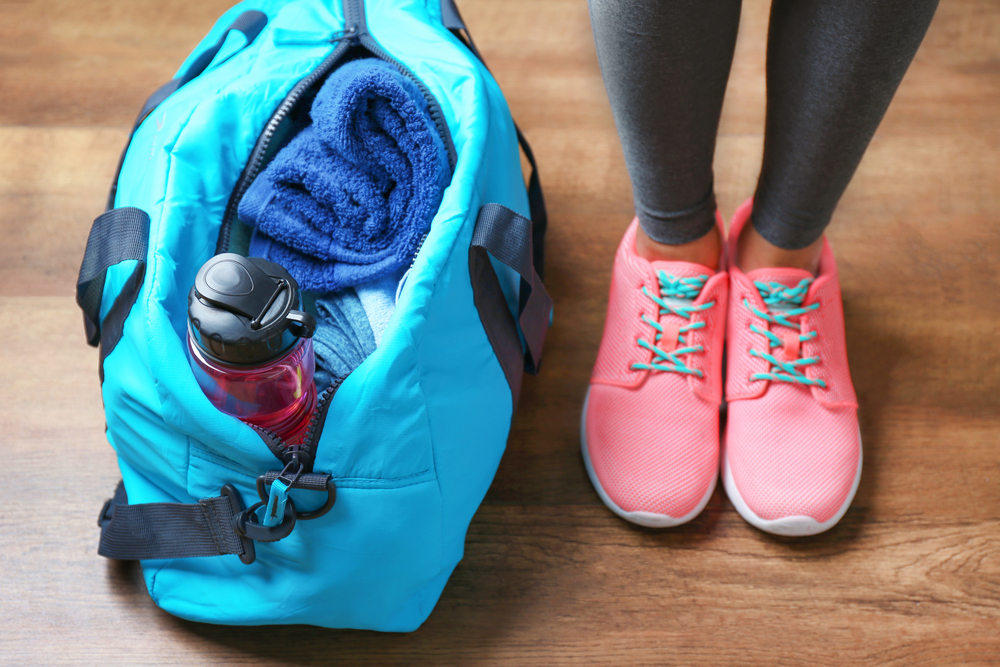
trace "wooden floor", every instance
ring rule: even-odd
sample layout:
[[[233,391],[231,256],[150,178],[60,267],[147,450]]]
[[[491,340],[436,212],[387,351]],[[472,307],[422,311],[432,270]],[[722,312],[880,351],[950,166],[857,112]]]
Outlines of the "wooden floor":
[[[0,665],[646,665],[875,665],[1000,665],[1000,51],[1000,5],[994,0],[946,0],[828,231],[840,261],[852,372],[860,400],[865,463],[857,499],[838,527],[814,539],[775,539],[744,524],[720,489],[699,518],[682,528],[658,532],[627,525],[603,507],[589,483],[579,453],[579,411],[599,341],[614,249],[632,214],[630,188],[596,61],[585,0],[462,0],[463,13],[538,155],[550,211],[548,285],[558,307],[542,376],[528,380],[503,464],[469,531],[466,554],[425,626],[406,636],[309,628],[226,628],[183,622],[157,609],[144,590],[137,567],[107,562],[96,555],[98,510],[119,477],[105,438],[95,350],[85,346],[73,288],[91,220],[99,214],[128,128],[146,94],[166,80],[226,6],[226,0],[6,0],[0,3],[0,436],[7,472],[0,486]],[[715,164],[720,205],[727,216],[754,190],[762,143],[767,3],[747,0]]]

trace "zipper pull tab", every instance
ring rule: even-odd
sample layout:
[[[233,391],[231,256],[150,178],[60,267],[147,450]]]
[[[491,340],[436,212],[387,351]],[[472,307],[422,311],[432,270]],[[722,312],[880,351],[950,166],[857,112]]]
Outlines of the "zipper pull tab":
[[[332,33],[324,33],[313,31],[307,31],[282,28],[274,28],[273,33],[273,43],[278,46],[315,46],[330,43],[335,43],[347,39],[353,39],[357,32],[356,28],[352,27]]]
[[[357,29],[352,25],[351,27],[345,29],[334,33],[327,39],[331,44],[345,39],[352,40],[356,39]]]

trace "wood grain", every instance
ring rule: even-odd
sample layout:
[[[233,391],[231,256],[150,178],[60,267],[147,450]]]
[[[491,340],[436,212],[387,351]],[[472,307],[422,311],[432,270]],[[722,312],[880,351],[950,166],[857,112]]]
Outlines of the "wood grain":
[[[104,439],[96,352],[84,344],[73,288],[90,221],[99,213],[133,114],[150,91],[167,79],[227,5],[220,0],[115,3],[105,0],[25,0],[0,4],[0,327],[0,438],[10,471],[0,489],[0,665],[720,665],[999,665],[1000,655],[1000,223],[1000,6],[992,0],[951,0],[943,4],[829,230],[841,270],[852,372],[860,400],[866,464],[857,498],[840,525],[826,534],[801,541],[770,537],[745,524],[719,489],[698,520],[662,533],[624,524],[604,508],[591,488],[579,456],[579,411],[602,330],[613,252],[632,213],[630,188],[598,68],[584,0],[461,0],[463,13],[538,157],[550,210],[548,284],[557,308],[542,375],[527,381],[504,460],[468,535],[466,553],[428,622],[414,634],[395,635],[310,628],[226,628],[179,621],[154,607],[135,565],[107,562],[96,556],[96,513],[118,479],[114,453]],[[747,0],[715,158],[719,202],[727,216],[754,188],[762,143],[767,2]]]

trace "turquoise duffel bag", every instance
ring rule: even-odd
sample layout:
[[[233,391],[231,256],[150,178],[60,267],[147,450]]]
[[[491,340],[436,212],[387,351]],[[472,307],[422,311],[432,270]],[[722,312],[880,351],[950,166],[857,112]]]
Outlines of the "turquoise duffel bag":
[[[519,134],[499,88],[480,59],[451,0],[247,0],[228,11],[179,70],[178,76],[154,94],[141,112],[120,166],[107,212],[94,221],[77,290],[90,344],[98,345],[108,439],[117,454],[123,482],[100,514],[102,556],[141,561],[148,592],[159,607],[185,619],[222,624],[298,624],[391,631],[413,631],[428,617],[463,552],[466,530],[496,471],[506,442],[524,371],[536,372],[551,314],[551,303],[540,280],[546,214],[534,164],[527,189],[520,168]],[[418,82],[451,157],[452,177],[377,350],[340,384],[323,390],[306,441],[294,448],[215,409],[199,388],[189,366],[185,342],[187,294],[201,265],[218,252],[246,252],[250,232],[235,214],[248,185],[299,129],[313,94],[331,71],[361,50],[388,61]],[[281,488],[277,480],[293,483],[279,525],[262,526],[254,510]]]

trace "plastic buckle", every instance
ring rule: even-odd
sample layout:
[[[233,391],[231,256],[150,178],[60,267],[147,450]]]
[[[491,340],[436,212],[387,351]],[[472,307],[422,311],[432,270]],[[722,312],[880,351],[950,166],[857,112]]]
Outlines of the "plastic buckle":
[[[232,506],[233,512],[233,526],[240,538],[245,552],[239,556],[241,562],[248,565],[253,563],[256,559],[255,548],[253,541],[242,533],[237,527],[237,519],[244,514],[244,508],[242,500],[239,493],[232,484],[227,484],[221,488],[221,495],[228,497]]]
[[[232,505],[234,512],[232,523],[234,530],[241,539],[244,553],[238,557],[245,564],[252,564],[256,558],[254,542],[274,542],[282,539],[290,534],[294,528],[297,517],[292,499],[288,498],[286,503],[282,521],[278,525],[271,527],[262,526],[257,519],[256,511],[266,503],[258,502],[245,509],[239,494],[233,485],[227,484],[221,489],[221,495],[228,497]]]
[[[313,520],[321,517],[328,513],[333,507],[336,501],[336,488],[331,475],[326,475],[326,485],[327,499],[323,506],[315,510],[307,512],[302,512],[297,515],[300,520]]]
[[[285,475],[296,463],[290,462],[279,474],[277,478],[272,482],[269,493],[266,497],[260,494],[260,488],[257,492],[266,505],[263,515],[260,519],[262,526],[271,527],[278,525],[284,518],[277,515],[284,513],[288,497],[288,493],[303,472],[305,467],[300,464],[290,479]]]
[[[325,477],[325,489],[327,493],[327,498],[323,505],[315,510],[304,512],[297,512],[297,520],[313,520],[321,517],[327,514],[334,507],[336,500],[336,486],[331,475],[327,474]],[[266,475],[260,475],[257,479],[257,491],[262,503],[267,503],[270,497],[270,489],[266,479]],[[289,489],[294,488],[294,484],[300,476],[298,473],[289,485]],[[283,472],[279,475],[278,479],[282,479]],[[288,500],[291,500],[290,495]]]
[[[293,500],[288,498],[285,507],[282,521],[278,525],[269,527],[261,525],[256,514],[256,510],[266,505],[263,501],[256,503],[233,517],[234,530],[241,536],[259,542],[276,542],[288,536],[294,529],[297,517]]]

